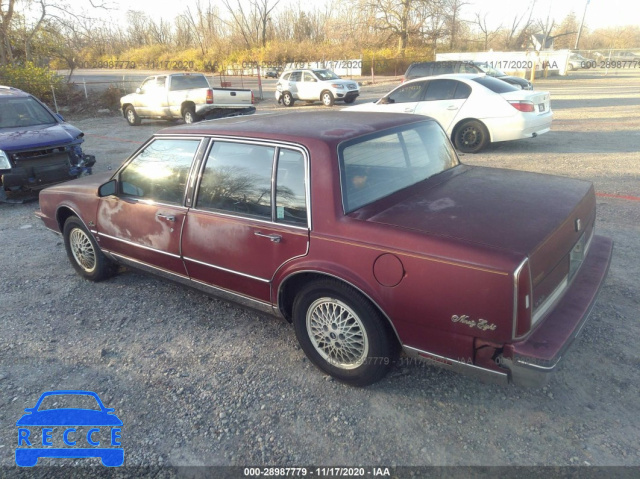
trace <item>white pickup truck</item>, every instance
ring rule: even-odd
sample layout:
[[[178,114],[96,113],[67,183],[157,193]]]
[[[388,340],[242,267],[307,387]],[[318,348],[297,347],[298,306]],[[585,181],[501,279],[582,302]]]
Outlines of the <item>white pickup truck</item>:
[[[173,120],[181,118],[187,123],[192,123],[206,118],[210,118],[232,114],[253,112],[254,95],[250,89],[212,88],[203,74],[192,73],[178,73],[151,76],[145,79],[136,92],[125,96],[120,99],[121,110],[130,125],[135,126],[140,125],[142,119],[162,119]]]

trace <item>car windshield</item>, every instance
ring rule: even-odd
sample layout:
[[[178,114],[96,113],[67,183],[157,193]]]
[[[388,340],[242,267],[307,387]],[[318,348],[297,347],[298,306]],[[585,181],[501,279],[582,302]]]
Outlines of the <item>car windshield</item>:
[[[10,98],[0,99],[0,128],[7,128],[28,127],[40,125],[48,125],[57,123],[51,113],[36,100],[30,97],[25,97],[21,98]]]
[[[484,76],[471,79],[492,91],[499,94],[504,93],[515,91],[519,91],[520,89],[504,81],[494,78],[490,76]]]
[[[85,394],[54,394],[45,397],[38,408],[38,411],[57,409],[67,409],[71,408],[75,409],[96,410],[100,411],[101,409],[95,397]]]
[[[340,145],[339,150],[343,203],[344,211],[348,213],[451,168],[459,164],[457,157],[446,135],[436,121],[425,121],[371,134],[348,141]]]
[[[340,77],[333,72],[329,70],[313,70],[313,73],[320,79],[324,81],[325,80],[331,80],[340,79]]]

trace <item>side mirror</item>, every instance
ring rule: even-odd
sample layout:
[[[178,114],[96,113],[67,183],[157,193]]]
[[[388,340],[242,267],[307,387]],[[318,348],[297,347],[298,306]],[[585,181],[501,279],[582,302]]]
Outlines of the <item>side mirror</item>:
[[[144,91],[140,88],[136,88],[136,94],[140,94]]]
[[[105,197],[115,195],[117,191],[117,181],[114,179],[100,186],[98,192],[98,196],[101,197]]]
[[[61,114],[57,113],[55,114],[58,119],[62,122],[65,122],[65,120],[63,116]]]
[[[384,97],[379,100],[379,104],[391,104],[395,102],[394,100],[388,97]]]

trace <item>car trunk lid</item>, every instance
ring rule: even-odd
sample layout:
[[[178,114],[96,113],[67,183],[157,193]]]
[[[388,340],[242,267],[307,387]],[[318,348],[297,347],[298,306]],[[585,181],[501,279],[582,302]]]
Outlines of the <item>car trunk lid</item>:
[[[448,181],[421,189],[416,193],[390,206],[386,203],[382,210],[373,208],[370,215],[359,217],[368,221],[491,247],[529,258],[533,292],[533,311],[548,304],[547,299],[558,296],[558,286],[579,266],[580,256],[572,253],[578,242],[586,250],[595,220],[595,196],[592,184],[584,181],[512,170],[462,166],[466,171],[451,177]]]

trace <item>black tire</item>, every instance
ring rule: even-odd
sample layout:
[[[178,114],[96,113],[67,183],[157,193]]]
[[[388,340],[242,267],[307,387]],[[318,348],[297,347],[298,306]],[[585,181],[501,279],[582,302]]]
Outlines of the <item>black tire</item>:
[[[141,120],[139,116],[137,114],[134,107],[130,105],[125,108],[124,114],[130,126],[138,126],[141,124]]]
[[[489,142],[489,134],[484,124],[476,120],[468,120],[457,127],[454,133],[453,141],[456,148],[460,151],[466,153],[477,153],[486,147]]]
[[[191,124],[199,121],[200,119],[197,114],[196,116],[195,110],[196,109],[192,106],[186,106],[188,107],[184,108],[183,115],[183,119],[186,124]]]
[[[286,91],[282,93],[282,101],[283,105],[287,107],[291,107],[294,105],[295,101],[290,92]]]
[[[64,242],[67,255],[72,265],[78,274],[88,280],[97,282],[105,279],[115,274],[116,269],[116,265],[106,258],[92,236],[77,216],[70,216],[66,221],[64,225],[63,232]]]
[[[356,290],[338,281],[329,279],[312,282],[303,287],[294,300],[293,311],[293,321],[297,339],[308,358],[320,369],[340,381],[353,386],[365,386],[376,382],[384,377],[393,363],[398,353],[397,343],[384,319],[376,308]],[[346,346],[344,342],[350,340],[352,345]],[[335,322],[336,319],[343,319],[341,324]]]
[[[321,94],[321,101],[323,105],[329,107],[333,106],[335,101],[334,98],[333,94],[329,91],[323,91]]]
[[[570,63],[568,64],[567,65],[567,71],[572,71],[574,68],[572,64]]]
[[[354,103],[357,97],[353,96],[351,97],[349,97],[345,98],[344,102],[347,104],[349,104]]]

